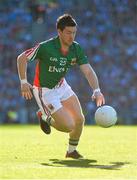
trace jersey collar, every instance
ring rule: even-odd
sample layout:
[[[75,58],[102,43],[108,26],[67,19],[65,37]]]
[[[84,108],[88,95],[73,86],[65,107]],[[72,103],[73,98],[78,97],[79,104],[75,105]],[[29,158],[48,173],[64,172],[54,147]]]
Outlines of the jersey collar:
[[[61,45],[60,40],[58,35],[56,38],[55,36],[55,45],[57,49],[61,49]],[[69,50],[73,50],[74,48],[74,42],[69,48]]]

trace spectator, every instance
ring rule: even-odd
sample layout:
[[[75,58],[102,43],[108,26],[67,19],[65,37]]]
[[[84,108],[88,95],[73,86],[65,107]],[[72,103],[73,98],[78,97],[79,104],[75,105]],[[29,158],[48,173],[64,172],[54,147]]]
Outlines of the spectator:
[[[118,111],[118,115],[120,120],[119,123],[124,124],[135,124],[137,119],[137,106],[135,102],[137,98],[137,42],[136,9],[136,2],[128,0],[113,0],[109,1],[95,0],[91,2],[90,0],[82,1],[72,0],[66,1],[62,0],[46,3],[36,0],[32,7],[32,1],[6,0],[0,2],[0,62],[0,123],[3,123],[7,121],[6,117],[8,117],[9,111],[17,112],[16,121],[22,123],[31,122],[35,122],[34,117],[29,114],[27,110],[28,108],[32,110],[37,107],[32,102],[26,103],[20,96],[18,91],[19,81],[17,77],[16,60],[17,55],[21,53],[19,49],[27,49],[33,45],[33,35],[38,43],[40,35],[43,37],[43,32],[39,33],[41,31],[33,26],[33,24],[37,19],[42,18],[42,25],[39,27],[45,29],[46,26],[44,41],[55,34],[55,29],[54,25],[57,17],[65,12],[70,13],[76,18],[79,28],[77,39],[82,44],[86,51],[92,65],[95,69],[98,75],[102,74],[101,81],[102,79],[101,86],[106,96],[107,104],[111,105]],[[95,106],[88,100],[90,93],[85,80],[75,75],[75,71],[79,70],[75,68],[67,79],[71,80],[72,86],[79,95],[83,107],[84,107],[87,119],[87,123],[93,123],[92,119],[95,111]],[[29,69],[30,75],[29,73],[30,82],[32,79],[31,64]],[[80,89],[76,84],[76,81],[79,82]]]

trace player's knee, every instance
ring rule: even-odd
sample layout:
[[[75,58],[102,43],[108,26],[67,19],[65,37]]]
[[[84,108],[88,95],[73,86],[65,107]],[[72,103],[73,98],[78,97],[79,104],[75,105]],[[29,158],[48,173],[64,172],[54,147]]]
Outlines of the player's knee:
[[[75,125],[73,121],[71,122],[70,122],[66,124],[64,129],[66,133],[67,132],[71,132],[75,127]]]
[[[75,123],[76,126],[83,126],[84,122],[85,122],[85,118],[84,115],[81,115],[77,117]]]

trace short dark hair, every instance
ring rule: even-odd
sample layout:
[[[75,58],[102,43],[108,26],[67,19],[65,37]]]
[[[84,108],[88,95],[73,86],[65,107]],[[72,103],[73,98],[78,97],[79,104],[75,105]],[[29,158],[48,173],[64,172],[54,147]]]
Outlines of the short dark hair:
[[[66,26],[73,26],[71,27],[77,26],[77,24],[74,18],[69,14],[65,14],[61,16],[57,19],[56,28],[62,30],[63,31],[64,30]]]

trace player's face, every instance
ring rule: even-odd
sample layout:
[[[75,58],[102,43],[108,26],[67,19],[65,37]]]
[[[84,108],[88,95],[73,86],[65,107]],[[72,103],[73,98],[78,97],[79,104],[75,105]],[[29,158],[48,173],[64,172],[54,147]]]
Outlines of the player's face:
[[[63,31],[59,30],[58,29],[59,36],[63,44],[67,46],[70,46],[73,42],[74,41],[77,29],[76,27],[72,27],[68,26],[69,27],[65,27],[65,29]]]

